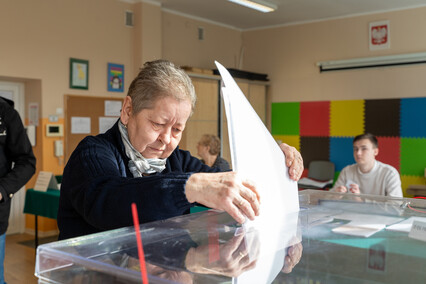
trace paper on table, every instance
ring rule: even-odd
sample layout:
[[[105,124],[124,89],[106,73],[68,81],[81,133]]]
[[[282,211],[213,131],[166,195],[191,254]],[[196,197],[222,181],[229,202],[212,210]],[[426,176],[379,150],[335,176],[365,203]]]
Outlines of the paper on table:
[[[229,140],[233,170],[237,172],[243,177],[248,178],[255,183],[261,199],[260,210],[260,216],[256,217],[255,221],[248,221],[243,225],[247,230],[251,227],[255,228],[259,234],[261,248],[257,263],[263,264],[258,267],[233,279],[233,283],[269,283],[280,270],[284,262],[286,244],[280,231],[281,226],[276,225],[286,225],[286,233],[297,232],[297,219],[292,218],[288,219],[284,218],[287,214],[298,212],[299,206],[297,182],[290,180],[287,168],[285,164],[285,156],[236,83],[227,70],[219,63],[215,62],[222,78],[222,86],[221,91],[224,101],[228,127]]]
[[[410,232],[412,225],[415,220],[423,222],[426,222],[426,218],[424,217],[411,217],[399,223],[397,223],[387,227],[386,230],[404,232]]]
[[[376,224],[389,225],[403,220],[403,218],[397,217],[369,214],[363,214],[351,212],[345,212],[347,213],[338,214],[333,217],[337,219],[349,220],[353,222],[356,222],[360,224]]]
[[[367,214],[362,214],[350,212],[339,214],[334,216],[336,219],[351,220],[349,223],[336,228],[332,229],[333,232],[343,234],[357,236],[368,237],[377,232],[385,228],[386,225],[393,224],[402,220],[404,218],[396,217],[379,215]]]
[[[327,181],[318,181],[305,177],[298,181],[298,185],[301,186],[312,186],[322,188],[326,186],[327,185],[332,184],[333,180],[334,179],[331,179]]]
[[[349,223],[335,228],[331,230],[336,233],[354,236],[368,237],[381,230],[385,228],[385,224],[368,224],[357,222],[351,222]]]

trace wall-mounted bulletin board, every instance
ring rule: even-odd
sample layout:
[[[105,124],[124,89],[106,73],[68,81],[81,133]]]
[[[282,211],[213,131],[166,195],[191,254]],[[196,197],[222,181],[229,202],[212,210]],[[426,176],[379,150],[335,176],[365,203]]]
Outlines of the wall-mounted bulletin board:
[[[116,122],[119,117],[123,99],[124,98],[110,97],[78,96],[79,95],[64,95],[65,117],[65,132],[64,136],[65,146],[65,163],[67,162],[74,149],[83,138],[89,135],[96,135],[104,132],[112,126]]]

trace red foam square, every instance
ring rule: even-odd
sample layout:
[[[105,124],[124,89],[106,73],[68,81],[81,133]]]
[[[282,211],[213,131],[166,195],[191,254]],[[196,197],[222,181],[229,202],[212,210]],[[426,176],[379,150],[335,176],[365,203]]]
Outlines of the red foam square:
[[[300,136],[329,136],[330,134],[329,120],[330,114],[330,101],[322,101],[318,102],[300,102]]]
[[[377,160],[390,165],[394,167],[399,171],[400,171],[400,137],[377,137],[379,146],[379,152],[377,156],[376,157]]]

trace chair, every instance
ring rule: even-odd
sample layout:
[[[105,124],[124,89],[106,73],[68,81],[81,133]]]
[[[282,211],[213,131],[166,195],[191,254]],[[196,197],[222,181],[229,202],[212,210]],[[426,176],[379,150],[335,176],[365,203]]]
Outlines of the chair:
[[[308,169],[308,177],[300,179],[298,183],[299,188],[313,188],[322,189],[327,188],[331,186],[333,182],[335,173],[335,166],[333,162],[327,161],[310,161]]]

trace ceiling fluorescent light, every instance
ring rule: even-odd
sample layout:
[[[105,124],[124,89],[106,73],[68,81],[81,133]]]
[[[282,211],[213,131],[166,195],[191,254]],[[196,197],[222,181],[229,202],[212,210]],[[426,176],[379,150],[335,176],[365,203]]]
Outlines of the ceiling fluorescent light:
[[[419,64],[426,63],[426,51],[421,53],[403,54],[385,56],[358,58],[343,60],[327,61],[321,62],[317,62],[317,66],[320,68],[320,72],[352,69],[367,68],[381,67],[403,65],[415,64]]]
[[[272,12],[276,10],[277,9],[277,5],[263,1],[259,0],[227,0],[229,1],[246,7],[260,11],[264,13]]]

